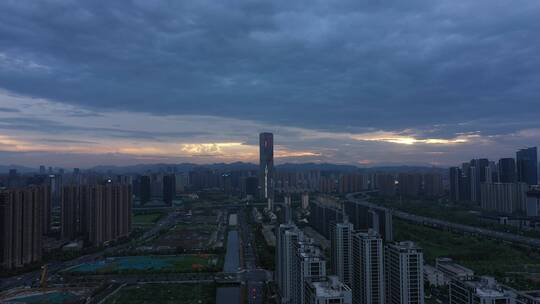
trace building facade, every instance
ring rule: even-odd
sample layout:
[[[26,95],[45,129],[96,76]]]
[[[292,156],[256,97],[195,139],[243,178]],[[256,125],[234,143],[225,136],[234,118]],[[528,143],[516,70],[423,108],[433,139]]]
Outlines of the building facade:
[[[423,258],[423,251],[414,242],[400,242],[386,245],[385,252],[386,302],[389,304],[424,304],[424,298]]]
[[[68,240],[80,238],[86,241],[88,245],[98,247],[120,238],[129,236],[131,229],[132,199],[132,190],[131,185],[121,184],[108,183],[104,184],[71,186],[65,186],[63,190],[61,231],[62,237]]]
[[[22,189],[12,189],[0,191],[0,265],[5,269],[11,269],[21,267],[41,260],[42,256],[43,213],[48,191],[42,186],[33,186],[31,187]]]
[[[385,294],[383,241],[379,234],[373,230],[369,230],[364,232],[358,232],[353,234],[353,280],[352,284],[353,298],[353,303],[358,304],[386,304]]]
[[[352,223],[349,223],[347,218],[345,215],[343,223],[336,223],[332,225],[330,238],[331,244],[331,253],[332,271],[340,280],[342,282],[350,287],[352,282],[352,237],[353,227]]]
[[[259,176],[260,198],[266,200],[274,200],[274,162],[273,158],[274,154],[274,150],[273,148],[274,144],[273,133],[260,133],[259,138],[259,149],[260,155],[259,172]]]

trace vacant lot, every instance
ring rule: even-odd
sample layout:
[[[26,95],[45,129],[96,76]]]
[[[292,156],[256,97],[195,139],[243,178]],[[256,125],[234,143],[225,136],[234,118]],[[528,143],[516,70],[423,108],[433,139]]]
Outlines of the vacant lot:
[[[191,250],[203,250],[208,249],[210,244],[213,240],[214,233],[217,229],[217,225],[209,223],[210,224],[184,223],[178,225],[166,233],[162,235],[156,240],[152,242],[153,247],[164,246],[175,248],[179,248],[190,251]]]
[[[142,284],[144,285],[139,285],[124,287],[116,294],[105,303],[108,304],[132,304],[155,303],[195,304],[210,304],[215,303],[216,286],[212,284]]]
[[[397,240],[411,240],[417,242],[424,250],[426,260],[433,265],[436,257],[450,257],[459,263],[474,270],[479,275],[492,275],[504,282],[507,278],[510,285],[520,289],[539,289],[540,285],[537,280],[540,275],[537,271],[540,266],[540,251],[533,249],[527,249],[500,242],[477,237],[467,236],[416,225],[395,219],[394,226]]]

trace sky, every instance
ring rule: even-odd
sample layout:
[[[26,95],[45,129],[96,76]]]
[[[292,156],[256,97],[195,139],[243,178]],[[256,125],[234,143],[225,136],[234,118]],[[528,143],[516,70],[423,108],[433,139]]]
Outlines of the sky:
[[[497,0],[340,0],[257,1],[253,0],[185,1],[143,0],[132,1],[2,0],[0,4],[0,165],[82,167],[158,163],[258,162],[258,133],[266,131],[275,133],[276,162],[325,162],[370,166],[399,164],[449,166],[477,157],[512,157],[517,149],[540,143],[540,2],[536,0],[501,1]]]

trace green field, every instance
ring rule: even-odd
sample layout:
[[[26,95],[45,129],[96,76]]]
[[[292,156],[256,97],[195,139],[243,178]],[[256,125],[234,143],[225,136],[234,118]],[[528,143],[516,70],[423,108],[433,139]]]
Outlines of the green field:
[[[520,289],[540,289],[540,282],[534,280],[539,279],[540,259],[540,254],[538,250],[519,247],[497,241],[462,235],[408,223],[402,220],[394,219],[395,240],[411,240],[417,242],[424,250],[426,261],[433,264],[436,257],[450,257],[460,264],[470,268],[480,275],[493,275],[503,282],[508,280],[508,284]]]
[[[540,231],[526,231],[509,225],[505,225],[482,221],[478,215],[480,213],[493,215],[495,214],[486,211],[467,203],[456,203],[434,200],[419,200],[405,199],[401,202],[395,198],[390,198],[376,197],[369,200],[376,204],[417,215],[444,220],[450,222],[490,229],[498,231],[519,234],[524,236],[540,238]]]
[[[193,304],[208,304],[215,303],[216,286],[212,284],[145,284],[133,286],[125,287],[109,299],[107,300],[106,304],[134,304],[157,303]]]
[[[133,225],[150,225],[155,223],[165,214],[160,212],[157,212],[153,213],[137,214],[133,215]]]

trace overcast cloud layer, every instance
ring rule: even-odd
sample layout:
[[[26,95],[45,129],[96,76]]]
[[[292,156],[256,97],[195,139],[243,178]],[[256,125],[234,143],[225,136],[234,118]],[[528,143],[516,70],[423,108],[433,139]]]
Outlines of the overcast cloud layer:
[[[389,163],[449,165],[476,156],[511,156],[517,148],[537,145],[540,139],[540,2],[536,0],[512,1],[483,0],[335,1],[251,1],[247,0],[217,1],[44,1],[2,0],[0,4],[0,149],[0,163],[38,164],[44,162],[72,166],[122,162],[181,161],[207,162],[244,160],[257,161],[256,132],[267,130],[275,132],[281,161],[322,161],[371,165]]]

